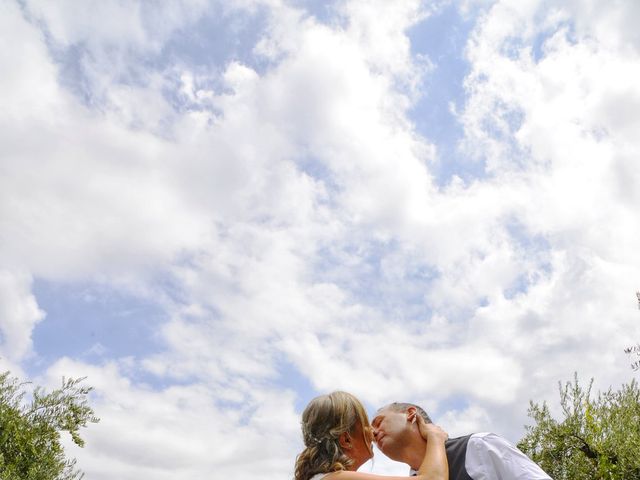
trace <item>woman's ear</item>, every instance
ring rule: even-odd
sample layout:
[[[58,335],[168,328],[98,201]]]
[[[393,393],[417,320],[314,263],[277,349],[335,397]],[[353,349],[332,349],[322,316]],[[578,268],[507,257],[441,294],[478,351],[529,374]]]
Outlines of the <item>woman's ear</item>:
[[[348,432],[343,432],[340,436],[338,440],[340,445],[343,450],[347,450],[352,448],[352,445],[351,438]]]

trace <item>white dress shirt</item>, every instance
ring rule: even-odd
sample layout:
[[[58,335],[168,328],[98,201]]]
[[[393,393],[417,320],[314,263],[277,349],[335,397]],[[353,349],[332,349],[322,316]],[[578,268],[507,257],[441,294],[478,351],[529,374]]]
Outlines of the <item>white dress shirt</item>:
[[[467,472],[472,479],[477,480],[552,480],[541,468],[522,452],[503,438],[493,433],[478,433],[472,435],[468,440],[465,462]]]
[[[464,457],[464,466],[460,462],[455,465],[449,465],[449,475],[451,480],[469,477],[473,480],[553,480],[539,466],[517,448],[502,437],[493,433],[476,433],[469,436]],[[412,469],[409,473],[414,476],[416,472]],[[453,439],[454,443],[460,439]]]

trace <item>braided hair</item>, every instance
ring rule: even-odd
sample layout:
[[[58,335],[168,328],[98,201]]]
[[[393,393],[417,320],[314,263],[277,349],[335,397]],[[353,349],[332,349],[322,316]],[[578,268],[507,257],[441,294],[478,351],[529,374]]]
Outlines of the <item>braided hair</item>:
[[[327,473],[343,470],[348,470],[353,464],[353,460],[344,453],[339,442],[339,436],[345,432],[353,433],[359,423],[363,436],[369,427],[369,421],[364,407],[356,397],[346,392],[337,391],[329,394],[316,397],[307,405],[302,415],[302,435],[305,448],[296,458],[295,469],[295,480],[308,480],[318,473]]]

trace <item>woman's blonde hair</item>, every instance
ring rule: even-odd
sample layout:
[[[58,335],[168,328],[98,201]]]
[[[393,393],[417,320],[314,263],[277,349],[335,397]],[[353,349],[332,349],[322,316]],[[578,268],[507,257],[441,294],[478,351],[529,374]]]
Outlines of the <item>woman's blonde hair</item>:
[[[296,457],[295,472],[295,480],[308,480],[318,473],[326,473],[342,470],[346,470],[353,464],[353,460],[344,453],[339,443],[339,436],[345,432],[352,434],[359,423],[366,444],[371,448],[367,438],[367,433],[370,426],[366,412],[362,404],[355,396],[343,391],[337,391],[329,394],[316,397],[307,405],[302,415],[302,433],[305,449]]]

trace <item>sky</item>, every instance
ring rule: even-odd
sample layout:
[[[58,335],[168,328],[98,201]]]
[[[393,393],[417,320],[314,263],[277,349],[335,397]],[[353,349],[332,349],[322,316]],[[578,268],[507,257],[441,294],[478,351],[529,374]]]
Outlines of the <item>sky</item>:
[[[90,401],[101,421],[85,430],[86,448],[78,449],[64,436],[66,447],[90,480],[292,478],[294,458],[302,449],[299,415],[312,397],[338,389],[356,394],[371,413],[392,400],[418,403],[452,436],[479,431],[496,431],[514,443],[524,435],[529,401],[546,402],[559,417],[558,382],[594,379],[594,391],[612,389],[639,377],[624,349],[640,341],[640,313],[635,293],[640,287],[640,169],[636,166],[640,147],[640,3],[632,0],[462,0],[458,1],[148,0],[3,0],[0,9],[0,368],[51,389],[64,377],[84,377],[94,389]],[[377,453],[363,471],[404,474],[407,468]]]

